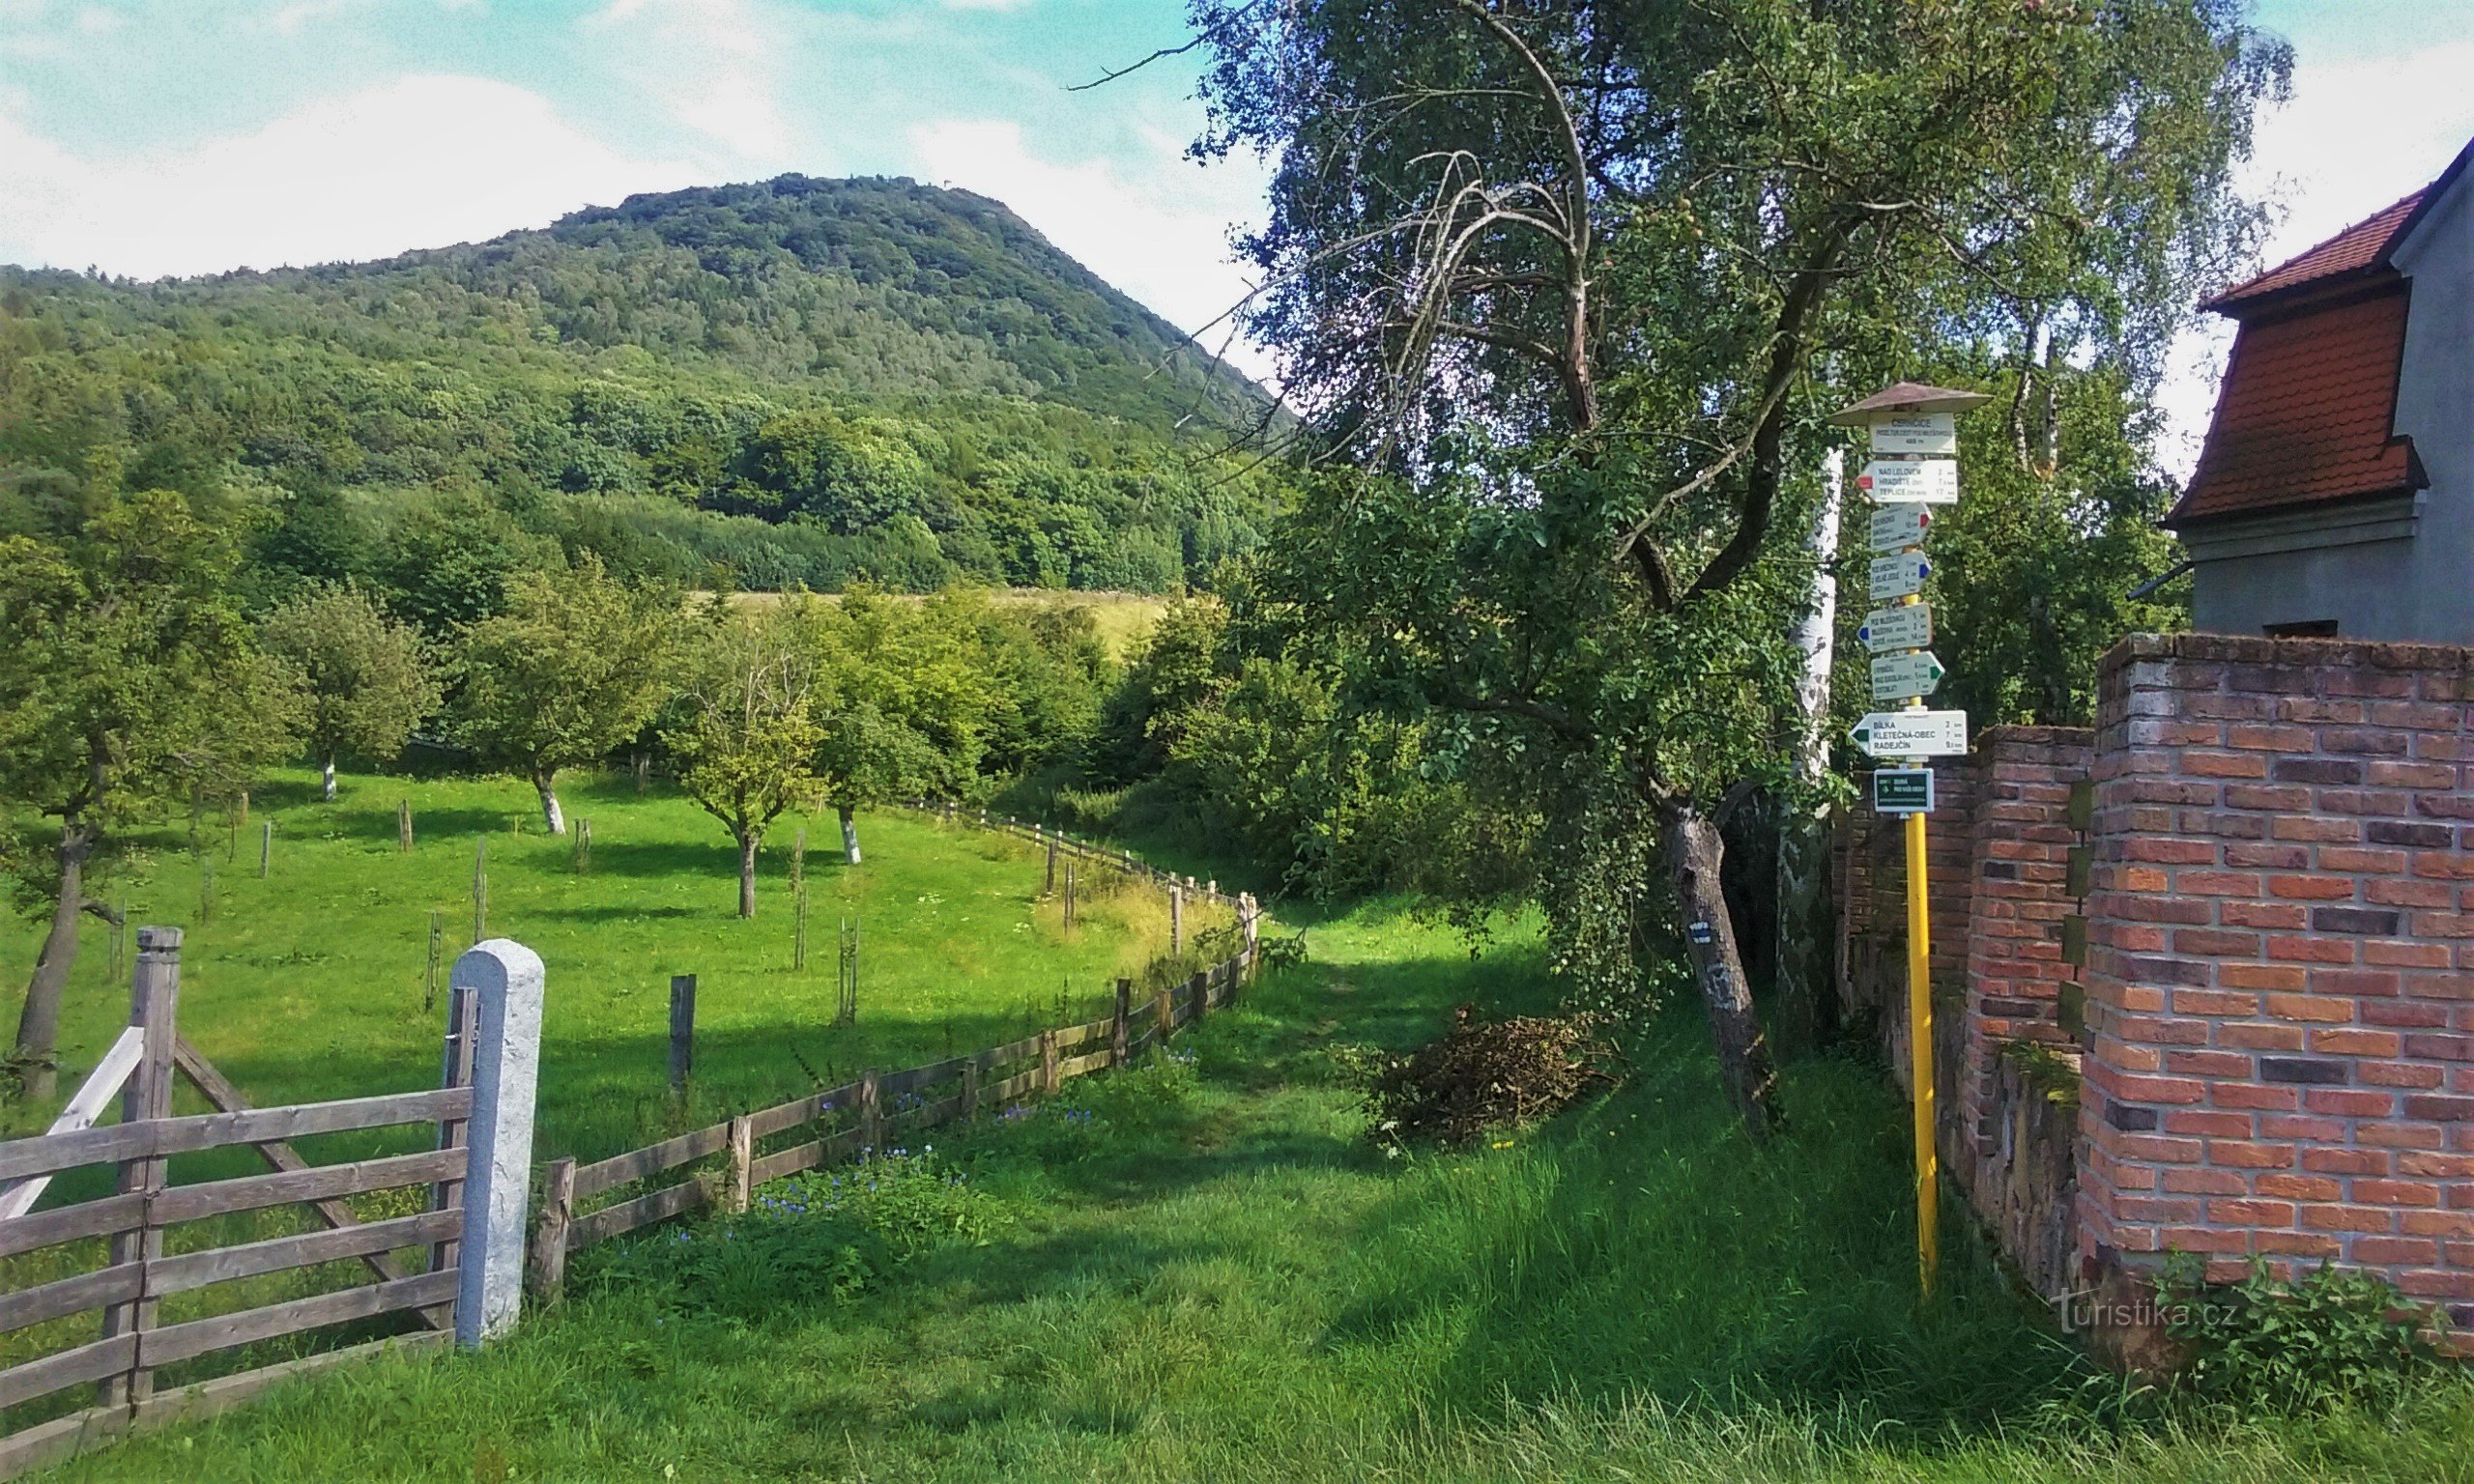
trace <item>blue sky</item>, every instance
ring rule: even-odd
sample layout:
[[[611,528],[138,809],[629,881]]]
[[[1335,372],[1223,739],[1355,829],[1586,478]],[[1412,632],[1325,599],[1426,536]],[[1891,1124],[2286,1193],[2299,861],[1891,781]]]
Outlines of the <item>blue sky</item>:
[[[1067,87],[1186,36],[1181,0],[0,0],[0,258],[148,276],[384,255],[411,247],[477,239],[636,191],[801,172],[906,174],[995,195],[1102,274],[1189,328],[1206,323],[1244,290],[1225,237],[1257,211],[1262,175],[1251,161],[1202,168],[1180,157],[1200,121],[1191,59],[1175,59],[1092,93]],[[2297,44],[2295,100],[2264,121],[2249,184],[2285,203],[2274,254],[2302,247],[2427,181],[2474,131],[2474,0],[2261,0],[2257,18]],[[2168,466],[2185,466],[2204,422],[2224,336],[2195,333],[2168,395],[2176,426],[2163,453]]]

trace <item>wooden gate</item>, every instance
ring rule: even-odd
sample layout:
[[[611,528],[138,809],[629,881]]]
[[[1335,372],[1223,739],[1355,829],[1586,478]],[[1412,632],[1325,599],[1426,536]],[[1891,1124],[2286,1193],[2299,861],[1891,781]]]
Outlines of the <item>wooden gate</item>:
[[[383,1347],[446,1343],[454,1334],[471,1116],[478,998],[460,974],[450,1000],[443,1085],[438,1090],[258,1109],[177,1033],[180,931],[140,928],[129,1026],[46,1134],[0,1144],[0,1337],[43,1326],[71,1342],[0,1370],[0,1479],[60,1459],[110,1435],[231,1405],[277,1381]],[[201,1356],[388,1314],[407,1314],[411,1332],[197,1381]],[[303,1158],[291,1142],[305,1136],[430,1125],[427,1150],[322,1166]],[[368,1281],[251,1306],[249,1296],[219,1286],[340,1261],[357,1263]],[[217,1246],[190,1222],[301,1205],[314,1220],[306,1230]],[[268,1173],[180,1185],[166,1180],[171,1157],[235,1145],[255,1149]],[[115,1171],[111,1193],[34,1211],[53,1177],[106,1164]],[[174,1073],[186,1075],[217,1112],[173,1117]],[[362,1219],[353,1199],[416,1186],[425,1193],[387,1204],[405,1213]],[[100,1315],[98,1337],[78,1342],[65,1322],[89,1312]],[[67,1411],[61,1393],[85,1384],[96,1388],[91,1406]],[[92,1127],[115,1092],[123,1103],[120,1123]],[[85,1270],[34,1284],[22,1275],[66,1267]],[[166,1298],[186,1315],[164,1321]]]

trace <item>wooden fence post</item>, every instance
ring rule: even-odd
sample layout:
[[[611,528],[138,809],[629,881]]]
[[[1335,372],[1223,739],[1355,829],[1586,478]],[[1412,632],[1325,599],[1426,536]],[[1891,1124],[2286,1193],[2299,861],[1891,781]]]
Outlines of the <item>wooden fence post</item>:
[[[863,1075],[859,1095],[859,1107],[862,1152],[873,1156],[882,1142],[882,1112],[877,1070],[870,1069]]]
[[[1066,866],[1061,924],[1064,930],[1071,931],[1075,926],[1077,875],[1075,866],[1070,863]]]
[[[533,1234],[532,1249],[532,1291],[535,1300],[547,1308],[561,1301],[568,1229],[571,1222],[576,1163],[572,1157],[561,1157],[548,1165],[543,1178],[543,1207]]]
[[[1111,1066],[1123,1067],[1129,1060],[1131,1004],[1133,987],[1131,979],[1120,977],[1115,982],[1111,1035]]]
[[[1058,848],[1056,839],[1050,837],[1046,839],[1046,864],[1044,884],[1042,893],[1043,897],[1054,895],[1057,882]]]
[[[979,1059],[975,1056],[964,1061],[962,1072],[962,1092],[964,1122],[977,1123],[981,1110],[981,1082]]]
[[[143,1029],[140,1060],[131,1071],[123,1096],[124,1124],[170,1117],[182,931],[175,928],[143,927],[138,929],[138,951],[132,978],[129,1024]],[[145,1197],[137,1230],[116,1234],[110,1242],[112,1265],[154,1263],[161,1257],[161,1231],[152,1221],[152,1198],[165,1186],[166,1158],[149,1157],[120,1162],[115,1190]],[[100,1400],[108,1407],[134,1404],[152,1395],[152,1369],[142,1363],[144,1332],[154,1327],[158,1300],[150,1295],[104,1310],[103,1337],[135,1334],[129,1372],[102,1381]]]
[[[259,874],[261,880],[270,876],[271,864],[273,822],[271,818],[262,822],[262,837]]]
[[[1190,982],[1194,1004],[1193,1018],[1199,1023],[1209,1012],[1209,987],[1207,974],[1198,971]]]
[[[683,1105],[687,1096],[691,1071],[697,975],[674,975],[671,979],[668,1066],[671,1097]]]
[[[752,1121],[745,1114],[733,1116],[729,1125],[730,1182],[726,1209],[733,1213],[744,1213],[749,1209],[751,1198],[750,1181],[754,1141]]]
[[[413,849],[414,840],[413,820],[408,799],[403,799],[399,801],[398,817],[398,836],[399,853],[409,853]]]
[[[520,944],[499,938],[476,946],[458,959],[450,981],[458,991],[478,1003],[473,1070],[473,1109],[467,1136],[470,1150],[458,1264],[455,1331],[458,1344],[470,1349],[512,1327],[520,1311],[527,1242],[527,1222],[545,970],[538,956]]]
[[[1173,995],[1171,989],[1164,988],[1157,993],[1154,1004],[1156,1027],[1158,1043],[1165,1046],[1175,1030],[1175,1018]]]
[[[1251,979],[1257,965],[1259,942],[1259,911],[1256,901],[1251,893],[1241,893],[1238,899],[1239,923],[1243,939],[1243,956],[1241,977]]]
[[[486,835],[477,839],[472,891],[474,913],[474,942],[476,946],[486,935],[487,905],[486,864]]]
[[[449,971],[446,1030],[444,1037],[441,1086],[447,1088],[472,1086],[478,1006],[457,973]],[[464,1199],[464,1180],[458,1178],[440,1181],[433,1186],[430,1210],[443,1212],[459,1206]],[[451,1150],[465,1146],[467,1120],[444,1120],[438,1127],[437,1149]],[[457,1241],[446,1239],[433,1244],[429,1271],[443,1271],[457,1263]]]
[[[1182,956],[1184,942],[1184,887],[1172,883],[1170,890],[1170,901],[1171,956]]]
[[[1041,1031],[1039,1039],[1043,1093],[1052,1098],[1061,1088],[1060,1059],[1055,1029]]]

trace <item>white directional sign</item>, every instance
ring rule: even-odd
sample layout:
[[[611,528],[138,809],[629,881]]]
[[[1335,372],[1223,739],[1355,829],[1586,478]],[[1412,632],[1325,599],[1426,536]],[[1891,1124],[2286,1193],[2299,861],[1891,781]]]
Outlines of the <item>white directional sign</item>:
[[[1936,657],[1927,649],[1892,655],[1876,655],[1871,662],[1871,693],[1873,700],[1880,701],[1927,697],[1934,693],[1945,671]]]
[[[1945,412],[1898,414],[1877,417],[1870,421],[1872,450],[1877,453],[1902,453],[1954,455],[1958,452],[1954,414]]]
[[[1876,557],[1871,563],[1869,575],[1870,594],[1876,600],[1905,596],[1920,592],[1925,577],[1933,570],[1927,560],[1913,552]]]
[[[1916,757],[1964,755],[1967,751],[1966,712],[1957,710],[1919,710],[1870,713],[1850,731],[1850,738],[1874,757]]]
[[[1933,642],[1931,611],[1928,605],[1920,603],[1876,610],[1868,614],[1858,633],[1870,652],[1877,655],[1890,650],[1927,647]]]
[[[1924,534],[1930,524],[1928,507],[1918,504],[1893,504],[1880,507],[1871,514],[1869,524],[1870,548],[1876,552],[1893,552],[1904,548],[1921,545]]]
[[[1899,460],[1869,460],[1856,483],[1877,502],[1907,502],[1924,504],[1953,504],[1959,500],[1958,462],[1947,457]]]

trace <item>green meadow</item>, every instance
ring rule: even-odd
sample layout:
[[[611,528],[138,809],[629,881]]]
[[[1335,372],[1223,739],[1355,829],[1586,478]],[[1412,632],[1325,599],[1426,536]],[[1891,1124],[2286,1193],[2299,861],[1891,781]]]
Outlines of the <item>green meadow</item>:
[[[845,866],[833,814],[781,820],[762,856],[758,916],[736,918],[734,852],[723,829],[685,799],[619,778],[572,778],[561,790],[569,816],[591,822],[591,856],[580,869],[571,838],[542,834],[531,787],[514,782],[346,777],[337,804],[319,803],[312,774],[293,770],[257,788],[245,828],[222,815],[155,831],[138,867],[105,888],[131,924],[183,928],[181,1030],[258,1105],[336,1099],[437,1085],[448,965],[474,939],[475,857],[486,880],[486,932],[532,947],[547,965],[539,1153],[596,1158],[872,1068],[904,1068],[1096,1013],[1116,977],[1165,974],[1169,923],[1162,895],[1103,870],[1079,872],[1078,925],[1068,932],[1034,846],[894,810],[861,816],[862,866]],[[63,1019],[63,1099],[127,1022],[127,969],[113,970],[109,928],[90,917]],[[667,1095],[669,983],[678,973],[699,978],[691,1105],[676,1109]],[[855,1025],[835,1025],[838,939],[845,919],[858,925],[860,985]],[[0,983],[23,984],[42,930],[16,918],[0,930]],[[802,828],[809,901],[806,966],[794,968],[793,854]],[[39,1129],[54,1109],[7,1108],[8,1132]],[[416,845],[399,851],[398,801],[411,805]],[[274,827],[266,877],[258,875],[264,824]],[[438,972],[429,969],[433,919],[443,937]]]

